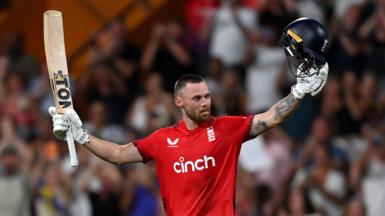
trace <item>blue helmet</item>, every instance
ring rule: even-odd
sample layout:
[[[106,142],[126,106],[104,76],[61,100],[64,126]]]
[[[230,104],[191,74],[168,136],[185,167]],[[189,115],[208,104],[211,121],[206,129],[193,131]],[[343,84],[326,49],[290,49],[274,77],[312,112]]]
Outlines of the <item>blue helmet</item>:
[[[286,55],[296,57],[298,63],[303,65],[305,69],[306,68],[313,67],[318,67],[325,64],[324,56],[328,43],[328,35],[326,29],[317,21],[313,19],[309,18],[300,18],[295,20],[286,26],[283,33],[282,38],[282,42],[281,46],[284,47]]]

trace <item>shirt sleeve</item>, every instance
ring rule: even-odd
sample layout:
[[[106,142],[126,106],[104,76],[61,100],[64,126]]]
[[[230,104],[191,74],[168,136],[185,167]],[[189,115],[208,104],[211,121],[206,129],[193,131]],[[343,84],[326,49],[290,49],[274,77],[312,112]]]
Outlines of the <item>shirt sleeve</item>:
[[[154,159],[155,147],[159,130],[158,130],[146,137],[141,139],[135,140],[133,143],[137,148],[139,152],[143,159],[143,163],[145,163]]]
[[[225,118],[229,121],[227,125],[229,126],[229,132],[233,134],[235,133],[241,142],[243,142],[249,139],[250,138],[249,134],[252,124],[253,120],[253,116],[251,115],[249,116],[226,116]]]

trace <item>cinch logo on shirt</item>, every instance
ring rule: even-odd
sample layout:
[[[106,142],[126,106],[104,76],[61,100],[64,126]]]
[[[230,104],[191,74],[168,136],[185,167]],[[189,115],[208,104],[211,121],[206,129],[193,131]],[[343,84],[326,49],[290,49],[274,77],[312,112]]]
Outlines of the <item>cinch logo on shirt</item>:
[[[197,159],[196,161],[184,161],[184,157],[180,157],[179,160],[179,162],[175,162],[173,165],[173,168],[176,173],[186,173],[190,172],[199,171],[206,169],[207,169],[210,167],[215,167],[215,158],[211,156],[209,156],[203,155],[205,156],[201,159]]]

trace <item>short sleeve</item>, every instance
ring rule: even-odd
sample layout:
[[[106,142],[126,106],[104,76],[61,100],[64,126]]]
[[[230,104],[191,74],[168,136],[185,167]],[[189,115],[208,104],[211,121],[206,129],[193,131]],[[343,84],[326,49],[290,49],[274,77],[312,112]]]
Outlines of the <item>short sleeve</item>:
[[[157,139],[159,131],[155,131],[155,132],[144,138],[136,140],[133,143],[137,148],[139,152],[143,159],[143,163],[153,160],[155,151],[155,144],[156,144],[158,139]]]
[[[226,127],[228,127],[230,133],[237,136],[242,143],[250,138],[249,134],[252,124],[253,120],[253,116],[251,115],[249,116],[227,116],[225,117],[226,121]]]

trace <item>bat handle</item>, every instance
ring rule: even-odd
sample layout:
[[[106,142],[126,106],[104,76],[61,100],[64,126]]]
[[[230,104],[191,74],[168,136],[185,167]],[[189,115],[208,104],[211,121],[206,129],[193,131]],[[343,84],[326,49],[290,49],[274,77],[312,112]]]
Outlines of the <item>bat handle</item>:
[[[78,158],[77,159],[76,149],[73,137],[72,131],[72,127],[70,127],[66,134],[66,139],[69,151],[70,159],[70,165],[74,167],[79,165]]]

